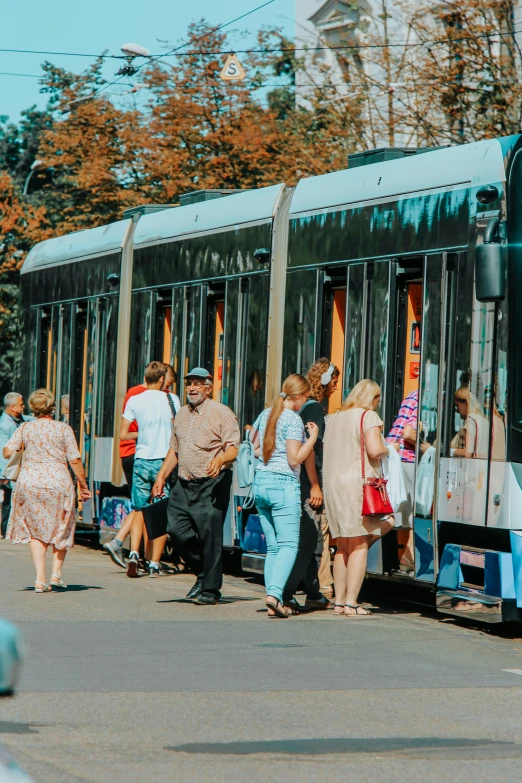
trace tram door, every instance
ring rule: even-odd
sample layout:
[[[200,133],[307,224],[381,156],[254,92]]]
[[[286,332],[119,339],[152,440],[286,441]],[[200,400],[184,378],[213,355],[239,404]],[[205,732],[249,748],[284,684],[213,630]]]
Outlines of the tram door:
[[[343,386],[346,333],[346,310],[347,304],[346,267],[341,270],[330,271],[325,277],[323,291],[323,329],[321,345],[321,355],[327,357],[338,368],[340,373],[337,388],[328,400],[328,413],[333,413],[339,408],[343,400]]]
[[[390,409],[386,418],[389,430],[397,417],[411,418],[412,422],[406,422],[400,452],[408,499],[402,511],[395,516],[396,535],[384,540],[384,550],[391,545],[398,547],[390,561],[395,560],[395,574],[428,582],[435,582],[436,492],[440,448],[444,437],[442,427],[449,345],[447,332],[454,315],[453,275],[451,257],[444,254],[427,256],[399,261],[396,270],[395,354],[391,363]]]

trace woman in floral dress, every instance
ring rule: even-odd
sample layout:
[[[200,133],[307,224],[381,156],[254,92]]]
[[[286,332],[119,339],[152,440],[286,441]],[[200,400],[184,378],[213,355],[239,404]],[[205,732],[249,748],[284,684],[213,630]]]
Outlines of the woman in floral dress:
[[[35,592],[48,592],[54,587],[64,589],[66,585],[62,578],[62,567],[67,550],[73,546],[75,527],[75,490],[68,467],[69,463],[78,480],[82,501],[91,497],[73,430],[68,424],[54,420],[53,415],[55,402],[53,394],[48,389],[39,389],[32,394],[28,402],[36,419],[19,426],[2,451],[6,459],[24,447],[23,462],[12,497],[12,508],[6,537],[16,543],[29,543],[31,553],[36,572]],[[48,546],[53,547],[52,570],[50,585],[46,582],[45,559]]]

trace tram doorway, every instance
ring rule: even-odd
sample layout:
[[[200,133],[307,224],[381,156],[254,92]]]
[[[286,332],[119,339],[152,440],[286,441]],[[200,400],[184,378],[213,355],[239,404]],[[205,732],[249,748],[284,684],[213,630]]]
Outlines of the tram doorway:
[[[324,282],[323,329],[321,349],[321,356],[327,357],[340,371],[338,387],[328,400],[328,408],[327,413],[332,413],[339,409],[343,401],[343,391],[342,380],[344,376],[344,364],[346,333],[346,307],[347,303],[346,270],[341,275],[332,273],[327,275]]]

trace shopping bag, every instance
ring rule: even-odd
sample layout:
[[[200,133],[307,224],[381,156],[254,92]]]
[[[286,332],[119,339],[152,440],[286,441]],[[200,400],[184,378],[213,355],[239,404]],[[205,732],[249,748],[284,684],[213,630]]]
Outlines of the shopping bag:
[[[436,449],[431,446],[424,454],[417,468],[416,483],[416,493],[415,498],[416,504],[415,508],[418,515],[428,517],[431,515],[434,496],[435,466]]]
[[[164,496],[153,500],[153,502],[142,509],[143,515],[148,537],[151,540],[161,537],[167,533],[167,516],[168,496]]]
[[[383,476],[387,481],[388,495],[395,514],[402,512],[408,505],[408,495],[404,478],[404,472],[399,454],[393,446],[389,446],[389,457],[382,459]]]

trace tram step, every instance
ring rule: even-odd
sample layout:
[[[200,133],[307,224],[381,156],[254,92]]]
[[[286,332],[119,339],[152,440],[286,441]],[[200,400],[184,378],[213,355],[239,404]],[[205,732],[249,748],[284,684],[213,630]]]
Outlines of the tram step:
[[[437,610],[442,613],[460,617],[468,617],[482,622],[495,623],[514,621],[518,620],[518,611],[514,599],[504,599],[497,596],[490,596],[475,590],[457,590],[443,589],[437,591],[436,598]]]

